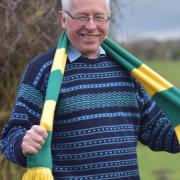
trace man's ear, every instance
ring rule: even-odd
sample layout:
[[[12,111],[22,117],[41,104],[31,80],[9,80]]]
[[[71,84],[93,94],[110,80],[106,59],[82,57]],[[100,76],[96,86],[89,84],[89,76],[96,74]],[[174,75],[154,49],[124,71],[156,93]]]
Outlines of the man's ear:
[[[59,23],[60,23],[62,28],[65,29],[66,29],[66,25],[65,20],[66,22],[65,14],[61,11],[59,11]]]

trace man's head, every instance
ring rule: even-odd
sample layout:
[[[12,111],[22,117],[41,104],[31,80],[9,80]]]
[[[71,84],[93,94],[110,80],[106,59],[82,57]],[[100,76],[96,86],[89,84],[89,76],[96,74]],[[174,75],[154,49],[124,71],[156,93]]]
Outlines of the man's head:
[[[107,34],[108,30],[108,22],[110,14],[110,11],[109,0],[62,0],[62,10],[64,10],[60,12],[60,19],[62,27],[66,30],[69,39],[71,43],[76,49],[89,58],[94,58],[96,57],[101,43]]]
[[[70,2],[73,0],[61,0],[62,10],[65,11],[69,11],[70,9]],[[107,4],[108,13],[110,16],[110,0],[105,0],[106,6]]]

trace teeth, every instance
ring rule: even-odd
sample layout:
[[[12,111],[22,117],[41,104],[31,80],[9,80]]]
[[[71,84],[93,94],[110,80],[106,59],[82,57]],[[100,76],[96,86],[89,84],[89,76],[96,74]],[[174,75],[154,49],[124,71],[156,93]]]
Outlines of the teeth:
[[[83,37],[88,38],[95,38],[97,36],[93,35],[83,35]]]
[[[83,34],[83,36],[87,36],[91,37],[92,36],[93,37],[98,35],[93,35]]]

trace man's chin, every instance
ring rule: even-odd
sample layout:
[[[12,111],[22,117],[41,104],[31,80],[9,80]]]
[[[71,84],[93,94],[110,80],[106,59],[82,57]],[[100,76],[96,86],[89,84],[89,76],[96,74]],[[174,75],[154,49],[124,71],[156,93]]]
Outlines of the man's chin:
[[[87,50],[83,50],[82,53],[84,56],[92,59],[97,58],[98,50],[94,49],[85,49]]]

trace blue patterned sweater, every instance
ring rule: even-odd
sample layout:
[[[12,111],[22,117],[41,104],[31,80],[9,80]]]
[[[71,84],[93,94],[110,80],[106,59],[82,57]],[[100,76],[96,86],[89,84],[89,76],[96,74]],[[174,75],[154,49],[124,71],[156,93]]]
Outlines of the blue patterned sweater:
[[[138,140],[142,143],[149,146],[152,150],[157,151],[163,150],[173,153],[179,152],[180,150],[174,131],[167,117],[159,109],[156,104],[146,92],[128,72],[121,66],[107,56],[105,57],[92,60],[81,57],[74,62],[67,62],[64,78],[56,109],[52,144],[53,166],[53,173],[56,180],[62,180],[117,179],[139,179],[136,149]],[[22,155],[21,146],[22,139],[26,131],[34,124],[39,124],[48,80],[53,57],[56,49],[51,49],[49,52],[42,54],[34,59],[27,67],[21,82],[17,96],[16,102],[10,119],[3,129],[0,143],[0,147],[6,158],[13,162],[22,166],[26,166],[26,158]]]

